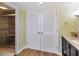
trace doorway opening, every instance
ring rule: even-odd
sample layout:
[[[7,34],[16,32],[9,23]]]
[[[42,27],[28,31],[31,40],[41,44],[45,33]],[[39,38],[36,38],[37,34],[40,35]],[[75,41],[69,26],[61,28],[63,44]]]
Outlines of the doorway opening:
[[[15,51],[15,9],[9,6],[5,5],[5,4],[0,2],[0,56],[3,56],[1,55],[5,56],[9,55],[10,56],[14,55]]]

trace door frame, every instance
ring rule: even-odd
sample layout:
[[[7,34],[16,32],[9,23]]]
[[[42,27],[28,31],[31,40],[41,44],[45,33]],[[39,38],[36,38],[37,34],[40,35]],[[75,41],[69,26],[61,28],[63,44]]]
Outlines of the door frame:
[[[56,11],[56,19],[57,19],[56,31],[57,31],[58,38],[59,37],[58,30],[59,30],[58,25],[59,24],[59,16],[58,15],[59,12],[58,12],[58,8],[55,8]],[[58,49],[58,51],[56,52],[55,53],[57,53],[58,55],[61,55],[61,52],[59,52],[59,47],[58,46],[56,47]],[[57,39],[58,40],[58,44],[59,44],[59,38]],[[26,48],[28,48],[27,44],[26,44]],[[26,39],[26,43],[29,43],[27,42],[27,39]],[[52,11],[48,11],[48,12],[52,12]],[[26,26],[27,26],[27,23],[26,23]],[[26,38],[27,38],[27,35],[26,35]],[[26,31],[27,34],[27,31]],[[27,29],[27,27],[26,28]],[[31,13],[31,12],[30,12]],[[33,12],[32,12],[33,13]],[[27,19],[27,18],[26,18]],[[54,52],[53,53],[54,53]]]
[[[2,3],[15,9],[15,50],[14,55],[17,54],[18,54],[19,50],[19,15],[18,17],[19,14],[18,9],[19,11],[19,7],[13,5],[12,3],[8,2],[2,2]]]

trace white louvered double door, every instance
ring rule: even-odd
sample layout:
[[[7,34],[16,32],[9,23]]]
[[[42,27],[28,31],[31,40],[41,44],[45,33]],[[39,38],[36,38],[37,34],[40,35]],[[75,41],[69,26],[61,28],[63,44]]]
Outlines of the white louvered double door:
[[[27,13],[27,17],[26,22],[27,23],[26,26],[26,47],[29,48],[33,49],[38,50],[49,52],[53,53],[54,52],[58,52],[58,37],[57,26],[57,22],[56,11],[52,12],[42,12],[38,13],[38,12]]]

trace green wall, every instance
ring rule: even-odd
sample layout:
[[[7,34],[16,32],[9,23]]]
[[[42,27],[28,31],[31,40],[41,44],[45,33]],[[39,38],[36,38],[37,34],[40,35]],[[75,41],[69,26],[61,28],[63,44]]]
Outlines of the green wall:
[[[79,5],[74,5],[72,6],[68,6],[59,8],[59,31],[61,35],[65,35],[63,34],[67,35],[71,35],[71,32],[77,32],[75,33],[79,34],[78,31],[79,33],[79,17],[78,17],[74,15],[73,15],[75,10],[78,8],[79,8]]]
[[[19,49],[23,49],[21,48],[25,47],[26,43],[26,11],[25,10],[20,8],[19,11]]]

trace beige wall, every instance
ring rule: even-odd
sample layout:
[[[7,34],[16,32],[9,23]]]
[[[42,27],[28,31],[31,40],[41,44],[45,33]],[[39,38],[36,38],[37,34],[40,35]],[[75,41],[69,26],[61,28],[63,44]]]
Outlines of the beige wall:
[[[71,6],[63,7],[59,8],[59,31],[61,35],[65,34],[70,35],[70,32],[77,32],[78,34],[79,30],[79,17],[73,15],[75,10],[78,8],[79,8],[79,5],[73,5]]]

